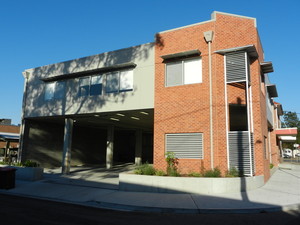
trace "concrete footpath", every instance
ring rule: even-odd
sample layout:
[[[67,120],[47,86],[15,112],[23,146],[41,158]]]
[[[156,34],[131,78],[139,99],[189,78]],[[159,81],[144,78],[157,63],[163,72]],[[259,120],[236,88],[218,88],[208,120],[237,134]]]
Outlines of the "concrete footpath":
[[[118,190],[118,170],[110,172],[106,171],[84,170],[80,173],[74,173],[68,176],[61,175],[58,171],[52,170],[46,170],[45,175],[43,180],[32,182],[17,180],[15,188],[7,190],[0,189],[0,193],[14,195],[36,198],[82,205],[109,209],[131,211],[161,212],[166,213],[250,213],[296,210],[300,210],[300,165],[285,164],[281,164],[271,178],[263,187],[253,190],[245,192],[231,193],[212,195],[182,194],[149,193],[143,192],[127,192]]]

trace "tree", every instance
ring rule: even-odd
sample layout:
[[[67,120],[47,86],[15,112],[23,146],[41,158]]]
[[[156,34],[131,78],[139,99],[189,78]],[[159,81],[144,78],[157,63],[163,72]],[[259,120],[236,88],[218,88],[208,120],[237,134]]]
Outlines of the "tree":
[[[286,111],[284,111],[282,125],[283,128],[286,128],[297,127],[298,132],[297,137],[296,143],[300,144],[300,121],[298,117],[296,112]],[[284,143],[283,146],[287,148],[293,149],[293,143]]]

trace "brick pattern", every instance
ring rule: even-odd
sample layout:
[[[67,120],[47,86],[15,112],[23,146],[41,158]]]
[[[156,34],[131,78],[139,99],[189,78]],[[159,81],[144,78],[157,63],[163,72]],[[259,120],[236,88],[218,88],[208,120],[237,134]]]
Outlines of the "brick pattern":
[[[211,45],[212,49],[212,58],[213,112],[214,167],[219,167],[224,174],[228,167],[227,163],[226,116],[225,118],[227,108],[225,100],[224,61],[224,56],[214,53],[214,51],[224,49],[238,47],[253,44],[257,49],[260,55],[258,60],[251,62],[250,69],[252,90],[255,155],[256,175],[266,174],[266,179],[270,178],[268,172],[269,164],[269,159],[265,159],[263,153],[263,139],[267,134],[266,113],[265,96],[261,93],[260,80],[260,68],[259,61],[263,60],[261,44],[254,23],[254,19],[243,18],[229,15],[216,14],[216,21],[212,21],[184,28],[158,34],[155,52],[155,95],[154,128],[154,166],[158,169],[166,169],[165,155],[165,133],[179,133],[200,132],[204,134],[204,159],[179,159],[179,168],[180,172],[185,173],[211,168],[210,142],[209,103],[209,85],[208,44],[205,42],[203,32],[211,30],[214,31],[214,38]],[[192,50],[197,49],[201,52],[202,62],[202,83],[169,87],[165,87],[165,65],[161,56],[164,55]],[[246,104],[245,92],[244,88],[227,85],[228,95],[228,103],[235,103],[239,100],[242,104]]]

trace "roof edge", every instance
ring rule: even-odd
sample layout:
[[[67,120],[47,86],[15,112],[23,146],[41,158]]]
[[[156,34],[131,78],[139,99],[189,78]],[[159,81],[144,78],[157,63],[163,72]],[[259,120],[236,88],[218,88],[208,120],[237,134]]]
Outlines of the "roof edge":
[[[230,16],[238,17],[247,19],[251,19],[254,20],[254,26],[257,27],[257,22],[256,18],[253,17],[243,16],[235,14],[228,13],[217,11],[213,11],[212,15],[211,13],[211,18],[212,20],[216,20],[216,14],[220,14]]]

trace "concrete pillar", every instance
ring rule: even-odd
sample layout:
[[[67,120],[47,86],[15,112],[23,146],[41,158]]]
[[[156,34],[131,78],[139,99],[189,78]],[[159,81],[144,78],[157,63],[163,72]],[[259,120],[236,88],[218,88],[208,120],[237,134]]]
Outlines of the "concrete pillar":
[[[64,136],[63,152],[62,167],[62,174],[66,174],[70,173],[71,152],[72,139],[73,127],[73,119],[67,118],[65,119]]]
[[[112,125],[113,126],[109,126],[107,130],[107,140],[106,157],[106,168],[108,169],[112,168],[113,164],[113,159],[114,143],[114,126]]]
[[[20,131],[19,147],[18,152],[18,157],[17,161],[20,162],[22,161],[22,158],[24,153],[23,148],[24,150],[24,141],[25,137],[24,139],[25,133],[25,124],[27,127],[26,121],[27,120],[23,119],[22,120]]]
[[[140,165],[142,162],[142,130],[138,129],[140,130],[136,130],[135,137],[135,163],[136,165]]]
[[[6,141],[6,145],[4,155],[5,161],[6,159],[9,155],[10,141]]]

